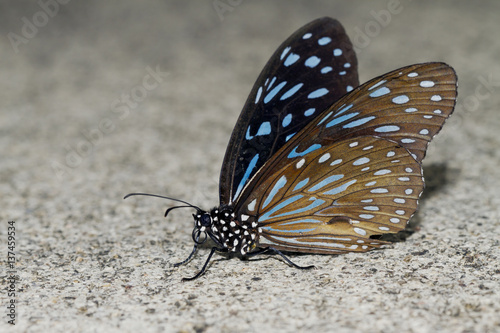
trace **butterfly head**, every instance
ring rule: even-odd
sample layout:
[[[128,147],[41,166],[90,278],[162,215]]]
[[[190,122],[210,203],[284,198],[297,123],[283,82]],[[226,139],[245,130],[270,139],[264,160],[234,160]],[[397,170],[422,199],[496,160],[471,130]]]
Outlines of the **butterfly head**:
[[[197,244],[202,244],[206,241],[208,236],[216,241],[214,238],[214,235],[212,231],[213,227],[213,219],[211,213],[204,211],[200,209],[197,209],[197,213],[193,214],[194,222],[194,228],[192,234],[193,241]]]

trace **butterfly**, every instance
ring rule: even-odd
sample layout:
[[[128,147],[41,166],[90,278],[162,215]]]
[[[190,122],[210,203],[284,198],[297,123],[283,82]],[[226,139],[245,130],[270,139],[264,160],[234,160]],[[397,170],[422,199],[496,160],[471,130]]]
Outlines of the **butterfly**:
[[[184,204],[167,209],[165,216],[173,209],[187,207],[195,209],[193,237],[194,247],[188,258],[174,266],[183,265],[192,258],[200,244],[210,238],[214,244],[202,269],[194,276],[182,280],[193,280],[205,273],[207,266],[215,252],[235,253],[244,258],[266,253],[279,255],[291,266],[308,269],[292,262],[284,253],[300,252],[304,253],[337,254],[368,251],[389,244],[379,236],[402,231],[416,210],[424,185],[421,163],[429,143],[453,111],[457,94],[457,78],[453,69],[444,63],[432,62],[403,67],[359,85],[355,52],[345,30],[337,20],[326,17],[313,21],[299,29],[277,48],[259,76],[244,106],[231,136],[224,159],[220,176],[220,205],[208,211],[181,200],[164,197]],[[150,195],[142,193],[132,193],[127,195]]]

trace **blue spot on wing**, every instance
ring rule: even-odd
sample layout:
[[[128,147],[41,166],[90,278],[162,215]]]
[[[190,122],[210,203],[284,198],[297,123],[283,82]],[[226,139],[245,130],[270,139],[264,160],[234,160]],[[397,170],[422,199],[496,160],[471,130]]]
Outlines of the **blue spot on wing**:
[[[268,90],[272,87],[276,80],[276,76],[272,78],[270,84],[269,82],[269,86],[265,89]]]
[[[291,47],[286,47],[283,51],[280,57],[280,60],[282,60],[289,51],[290,51]]]
[[[257,136],[267,135],[271,133],[271,127],[270,122],[263,122],[260,127],[256,135]]]
[[[387,132],[391,132],[398,131],[400,128],[398,126],[392,125],[385,125],[387,126],[382,126],[375,129],[374,131],[376,132],[380,132],[384,133]]]
[[[319,45],[325,45],[331,42],[331,38],[327,37],[323,37],[319,39],[318,42]]]
[[[348,110],[353,107],[353,104],[350,104],[344,107],[344,106],[334,115],[337,116]]]
[[[296,93],[303,85],[303,83],[299,83],[283,94],[280,100],[284,100],[290,97]]]
[[[378,89],[369,94],[370,97],[379,97],[390,93],[390,92],[389,88],[385,87],[382,87]]]
[[[342,192],[346,190],[348,186],[349,186],[356,182],[356,179],[354,179],[340,186],[328,191],[323,193],[323,194],[328,195],[335,195]]]
[[[270,226],[264,226],[266,227],[262,227],[263,230],[271,232],[291,233],[303,233],[310,232],[316,230],[316,228],[302,229],[294,229],[290,230],[282,229],[275,229]]]
[[[296,62],[300,57],[299,55],[292,53],[291,52],[285,60],[284,65],[288,67],[289,66]]]
[[[338,174],[340,175],[335,175],[328,177],[317,183],[307,191],[312,192],[314,192],[320,189],[325,186],[329,185],[330,183],[334,182],[343,178],[345,176],[342,174]]]
[[[244,186],[256,164],[258,159],[259,159],[259,154],[256,154],[250,162],[246,170],[244,175],[239,184],[236,192],[233,198],[233,201],[237,201],[236,200]]]
[[[295,191],[303,187],[309,182],[309,178],[307,178],[301,181],[294,187],[293,191]]]
[[[269,211],[259,217],[257,221],[262,222],[270,218],[276,218],[296,214],[303,213],[313,209],[325,203],[325,201],[320,199],[316,199],[315,197],[311,197],[308,201],[314,201],[306,207],[304,207],[290,211],[286,211],[283,213],[274,216],[270,216],[274,213],[277,212],[292,203],[298,200],[304,196],[301,195],[297,195],[284,201],[277,205]]]
[[[260,99],[262,92],[262,87],[259,87],[256,97],[255,101],[256,105]]]
[[[364,124],[367,122],[376,118],[375,116],[370,116],[368,117],[367,117],[353,121],[343,126],[343,128],[351,128],[359,126]]]
[[[325,74],[333,70],[333,68],[329,66],[325,66],[327,67],[323,67],[321,70],[321,73],[324,74]]]
[[[265,208],[273,199],[280,189],[284,187],[287,182],[287,181],[285,176],[282,176],[275,185],[266,199],[262,207]]]
[[[254,136],[251,136],[250,133],[250,127],[251,127],[250,125],[247,129],[246,135],[245,136],[246,140],[250,140],[254,138]]]
[[[298,146],[293,149],[288,156],[288,158],[291,158],[303,156],[309,153],[322,147],[320,144],[314,144],[304,151],[300,153],[297,153],[296,149],[297,151]]]
[[[305,66],[312,68],[316,67],[320,62],[322,60],[316,56],[310,56],[305,62]]]
[[[304,112],[304,115],[307,116],[311,116],[313,113],[314,115],[315,109],[316,108],[310,108]]]
[[[268,93],[264,99],[264,103],[266,103],[266,104],[273,99],[280,90],[285,86],[287,82],[285,81],[278,85]]]
[[[286,142],[293,137],[296,133],[297,132],[293,133],[288,135],[287,136],[285,140]]]
[[[360,113],[355,112],[353,113],[347,114],[333,119],[333,120],[326,124],[326,128],[328,128],[334,126],[347,120],[359,114]]]
[[[312,92],[308,95],[308,99],[311,99],[318,98],[325,95],[329,92],[328,89],[324,88],[320,88]]]
[[[269,211],[258,218],[258,221],[261,222],[266,220],[269,219],[271,214],[283,208],[300,199],[304,196],[302,195],[298,195],[291,197],[281,202]]]
[[[287,127],[291,122],[292,118],[292,114],[289,114],[283,119],[282,124],[283,127]]]

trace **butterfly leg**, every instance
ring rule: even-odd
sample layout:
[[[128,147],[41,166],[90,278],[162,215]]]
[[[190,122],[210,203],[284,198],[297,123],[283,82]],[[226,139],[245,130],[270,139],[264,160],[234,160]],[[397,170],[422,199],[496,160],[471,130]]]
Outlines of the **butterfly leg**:
[[[224,253],[224,252],[228,252],[228,248],[224,248],[212,247],[210,254],[209,254],[205,263],[200,271],[194,276],[190,278],[183,278],[182,281],[191,281],[196,279],[205,273],[207,266],[212,257],[215,252],[216,251]]]
[[[246,254],[247,257],[254,256],[262,254],[277,254],[281,256],[285,261],[287,263],[291,266],[292,266],[298,269],[311,269],[316,267],[314,265],[306,266],[300,266],[296,264],[292,261],[284,254],[280,251],[279,250],[272,247],[265,247],[267,248],[262,248],[256,251],[249,253]]]
[[[195,253],[197,249],[197,243],[195,243],[195,244],[192,251],[188,257],[184,260],[182,262],[176,263],[172,266],[177,267],[178,267],[185,264],[186,263],[192,258]]]

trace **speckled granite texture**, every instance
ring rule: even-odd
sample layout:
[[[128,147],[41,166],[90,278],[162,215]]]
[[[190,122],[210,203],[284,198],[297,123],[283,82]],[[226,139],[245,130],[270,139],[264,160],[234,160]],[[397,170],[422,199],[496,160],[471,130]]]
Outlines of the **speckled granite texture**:
[[[499,1],[283,1],[61,1],[40,0],[0,3],[0,148],[0,224],[2,332],[439,332],[500,332],[500,40]],[[247,261],[216,255],[206,275],[193,282],[182,283],[180,278],[194,274],[203,264],[210,248],[204,246],[189,264],[175,269],[172,264],[185,258],[191,250],[192,217],[188,211],[176,210],[165,220],[162,214],[172,203],[153,198],[122,199],[128,192],[143,191],[182,198],[207,209],[218,204],[218,174],[230,133],[257,75],[277,46],[296,29],[321,15],[340,19],[357,48],[361,82],[402,66],[425,61],[443,61],[455,67],[459,78],[459,101],[454,115],[431,145],[424,166],[428,185],[418,213],[410,224],[415,232],[389,249],[369,253],[338,256],[318,255],[291,256],[296,263],[318,265],[315,271],[298,271],[274,256],[263,256]],[[5,288],[9,283],[6,269],[8,221],[16,221],[16,301],[16,326],[7,325],[7,305],[10,300]]]

